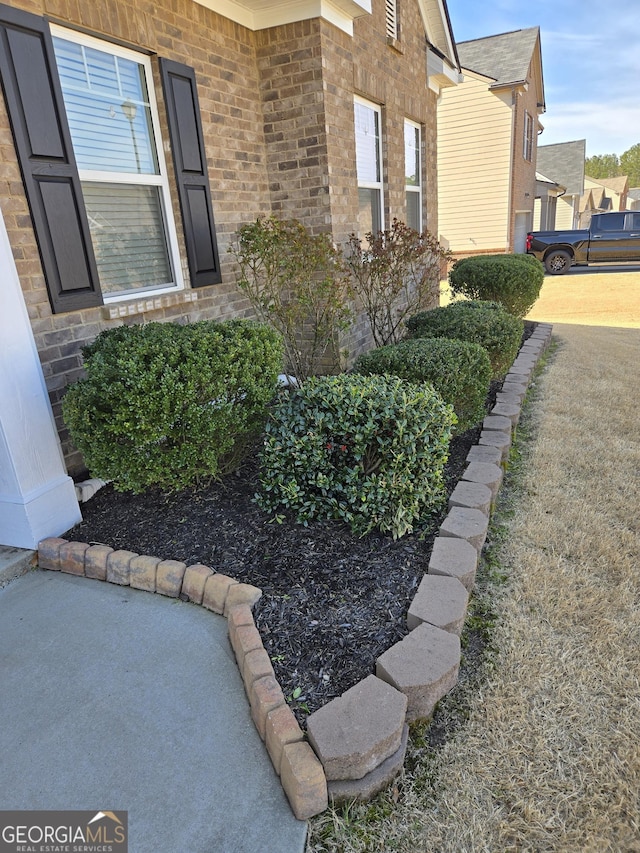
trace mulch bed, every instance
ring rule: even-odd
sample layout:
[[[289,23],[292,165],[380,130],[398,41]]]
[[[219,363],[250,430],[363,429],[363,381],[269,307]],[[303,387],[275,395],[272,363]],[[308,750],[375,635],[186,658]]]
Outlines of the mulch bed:
[[[340,522],[316,522],[305,528],[292,521],[276,522],[256,506],[253,497],[258,487],[258,460],[253,454],[237,473],[207,487],[168,494],[155,489],[140,495],[121,494],[108,485],[82,506],[83,521],[66,534],[65,538],[193,564],[202,563],[239,580],[260,587],[264,593],[254,610],[255,619],[279,682],[302,726],[308,713],[315,711],[374,671],[376,658],[406,634],[406,612],[421,578],[427,570],[433,542],[447,509],[421,520],[414,533],[395,541],[388,535],[373,533],[358,539]],[[446,471],[447,493],[451,492],[463,473],[469,448],[478,441],[479,427],[453,439]],[[486,403],[489,411],[501,383],[493,383]],[[526,338],[534,324],[526,324]]]

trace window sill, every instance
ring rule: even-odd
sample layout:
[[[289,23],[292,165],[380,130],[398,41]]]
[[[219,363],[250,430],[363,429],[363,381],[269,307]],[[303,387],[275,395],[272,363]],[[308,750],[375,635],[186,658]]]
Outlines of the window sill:
[[[119,318],[128,317],[161,310],[173,306],[197,301],[199,295],[193,290],[186,290],[161,296],[133,299],[131,301],[114,303],[102,306],[102,315],[104,319],[114,320]]]
[[[387,45],[395,51],[400,54],[404,54],[404,52],[401,41],[399,39],[387,36]]]

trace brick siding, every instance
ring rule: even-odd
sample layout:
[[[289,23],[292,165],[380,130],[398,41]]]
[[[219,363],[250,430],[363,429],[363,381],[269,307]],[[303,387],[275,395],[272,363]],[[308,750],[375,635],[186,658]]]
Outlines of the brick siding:
[[[533,72],[531,68],[528,77],[530,84],[527,91],[521,90],[517,96],[513,145],[513,163],[511,177],[511,203],[509,227],[509,242],[508,251],[514,251],[516,212],[527,211],[531,213],[531,225],[533,225],[533,213],[536,190],[535,174],[536,168],[538,136],[537,132],[538,114],[536,87],[533,83]],[[534,124],[532,157],[530,161],[524,160],[525,111],[530,115]]]
[[[66,386],[82,375],[81,349],[101,331],[117,325],[153,321],[215,319],[251,316],[250,305],[235,285],[233,262],[226,251],[238,226],[263,214],[298,218],[314,232],[329,231],[339,245],[356,229],[358,211],[353,110],[354,92],[383,105],[385,219],[405,217],[403,117],[422,124],[425,171],[424,223],[437,234],[436,149],[436,96],[427,86],[424,30],[416,1],[402,4],[400,51],[388,45],[384,33],[384,1],[373,0],[373,16],[355,20],[353,38],[320,18],[254,33],[190,0],[15,0],[12,5],[61,23],[151,53],[163,142],[169,138],[156,55],[192,65],[196,74],[223,283],[191,291],[181,226],[181,217],[170,155],[165,147],[182,266],[186,290],[62,314],[52,314],[4,102],[0,97],[0,200],[68,469],[73,474],[83,471],[82,456],[74,449],[61,417],[61,402]],[[371,342],[362,317],[343,343],[352,357]]]

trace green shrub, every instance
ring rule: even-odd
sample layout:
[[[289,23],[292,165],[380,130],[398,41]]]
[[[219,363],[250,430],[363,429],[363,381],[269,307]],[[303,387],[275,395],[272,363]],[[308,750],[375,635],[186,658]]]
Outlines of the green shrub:
[[[442,338],[418,338],[372,350],[358,357],[354,366],[354,371],[363,375],[388,374],[416,383],[429,382],[445,401],[452,405],[457,418],[456,432],[463,432],[479,423],[486,414],[485,403],[491,379],[491,364],[486,350],[478,344],[466,341]]]
[[[87,376],[70,387],[63,401],[63,414],[73,439],[93,475],[112,481],[117,490],[139,492],[151,486],[177,490],[200,480],[221,476],[233,469],[262,430],[282,365],[282,346],[279,334],[267,327],[245,321],[235,320],[223,322],[204,321],[189,325],[154,323],[109,329],[83,350]]]
[[[414,522],[440,504],[444,497],[443,470],[446,462],[451,431],[455,418],[452,408],[428,385],[415,385],[394,377],[343,375],[310,379],[299,391],[282,394],[268,422],[262,456],[260,506],[270,512],[290,510],[303,525],[314,519],[340,519],[349,524],[355,533],[362,534],[376,528],[397,538],[412,530]]]
[[[351,294],[340,251],[334,247],[329,234],[312,235],[298,220],[284,220],[268,217],[241,226],[228,250],[238,263],[238,286],[247,296],[258,318],[276,328],[283,337],[287,367],[301,384],[311,375],[340,370],[339,333],[349,327],[352,316],[349,302]]]
[[[509,368],[517,355],[521,342],[524,325],[522,320],[508,313],[498,303],[483,301],[464,301],[416,314],[406,322],[410,338],[437,337],[452,338],[477,343],[484,347],[488,354],[492,369],[492,378],[502,377]]]
[[[544,267],[534,256],[525,254],[513,254],[509,255],[485,255],[469,257],[458,260],[453,266],[449,274],[449,284],[453,296],[462,296],[472,300],[494,301],[502,305],[507,312],[521,318],[527,314],[538,298],[544,279]]]

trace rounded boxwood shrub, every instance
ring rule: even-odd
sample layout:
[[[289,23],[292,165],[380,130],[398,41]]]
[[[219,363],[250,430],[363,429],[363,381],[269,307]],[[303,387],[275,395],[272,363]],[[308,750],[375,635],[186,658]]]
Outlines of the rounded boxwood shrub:
[[[455,417],[452,409],[428,384],[416,385],[395,377],[343,374],[309,379],[297,392],[283,393],[270,414],[261,459],[261,492],[255,497],[262,508],[272,513],[293,512],[298,522],[304,524],[317,519],[340,519],[349,524],[355,533],[362,535],[376,528],[397,538],[412,530],[414,522],[441,504],[444,499],[443,470],[447,459],[450,436]]]
[[[63,415],[73,440],[93,475],[113,482],[115,489],[137,493],[154,486],[169,489],[179,489],[196,482],[222,476],[234,468],[263,428],[282,365],[283,351],[280,335],[268,327],[241,320],[221,322],[205,321],[186,325],[156,323],[120,327],[103,332],[83,350],[86,377],[70,387],[63,401]]]
[[[525,254],[485,255],[467,257],[456,261],[449,273],[449,283],[452,294],[472,300],[494,301],[502,305],[507,312],[522,319],[527,314],[538,298],[544,279],[544,267],[534,256]]]
[[[498,378],[504,375],[516,357],[521,343],[524,325],[523,320],[515,317],[507,312],[498,303],[487,301],[461,301],[428,311],[418,313],[407,320],[407,327],[410,338],[437,337],[451,338],[478,343],[487,351],[492,366],[492,378]]]
[[[354,365],[354,372],[365,375],[388,374],[416,383],[429,382],[445,401],[452,405],[457,418],[456,432],[461,433],[479,423],[486,414],[485,403],[491,379],[491,365],[487,352],[481,345],[467,341],[443,338],[418,338],[372,350],[358,357]]]

